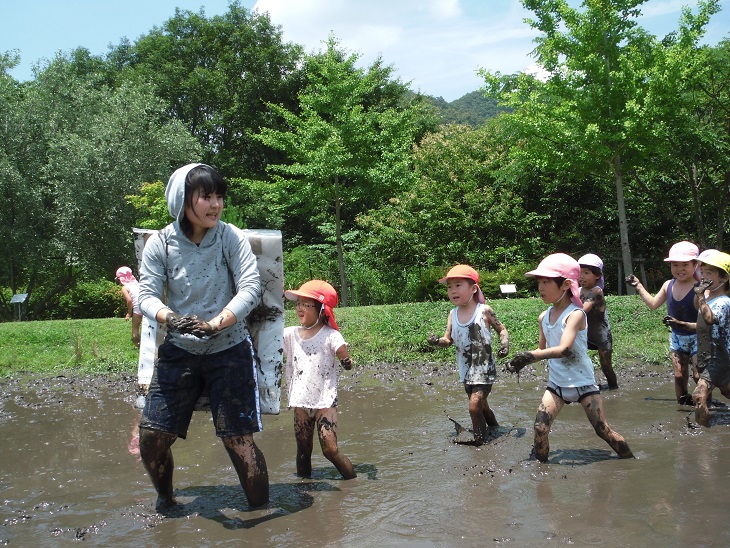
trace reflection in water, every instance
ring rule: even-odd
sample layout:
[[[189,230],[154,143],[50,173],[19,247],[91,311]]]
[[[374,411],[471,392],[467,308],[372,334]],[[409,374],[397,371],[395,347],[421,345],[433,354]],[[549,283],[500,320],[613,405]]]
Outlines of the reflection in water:
[[[110,389],[50,391],[5,386],[0,418],[4,440],[0,447],[0,544],[54,546],[63,540],[88,540],[109,545],[192,546],[239,542],[308,546],[470,545],[510,542],[517,546],[542,544],[615,545],[727,545],[730,541],[724,480],[730,473],[730,413],[725,407],[714,410],[712,429],[690,428],[693,410],[676,405],[669,371],[622,383],[622,389],[603,396],[607,415],[636,452],[637,460],[619,460],[593,432],[580,406],[566,406],[551,433],[551,451],[548,465],[530,459],[534,410],[543,387],[537,380],[499,378],[490,399],[503,424],[482,447],[464,445],[472,434],[454,424],[471,425],[455,379],[401,388],[354,388],[340,392],[344,438],[339,443],[356,464],[357,479],[345,482],[322,455],[314,454],[312,480],[297,478],[291,411],[264,417],[265,431],[255,437],[267,460],[271,482],[271,505],[265,509],[250,510],[231,464],[211,430],[209,413],[195,413],[188,439],[177,442],[175,484],[180,507],[163,516],[154,511],[155,494],[136,455],[135,427],[139,411],[133,408],[133,396]]]

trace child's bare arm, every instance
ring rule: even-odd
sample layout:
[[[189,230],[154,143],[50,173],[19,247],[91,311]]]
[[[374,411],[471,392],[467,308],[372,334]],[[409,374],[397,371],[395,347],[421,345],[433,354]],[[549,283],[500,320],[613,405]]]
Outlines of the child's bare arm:
[[[670,281],[665,282],[657,294],[653,296],[646,290],[636,276],[631,275],[626,277],[625,282],[629,285],[635,288],[637,293],[640,297],[651,310],[654,310],[666,302],[667,296],[667,289]]]
[[[498,357],[506,357],[509,353],[509,333],[505,327],[498,318],[495,312],[491,307],[487,305],[484,308],[483,314],[485,319],[486,325],[494,329],[498,334],[500,338],[500,347],[498,351]]]
[[[343,343],[337,350],[335,354],[343,368],[347,370],[352,369],[353,362],[350,356],[347,345]]]
[[[451,320],[451,313],[449,313],[447,320],[447,325],[445,333],[443,337],[437,337],[434,333],[430,334],[427,340],[431,345],[443,348],[450,346],[453,342],[451,336],[452,325]]]

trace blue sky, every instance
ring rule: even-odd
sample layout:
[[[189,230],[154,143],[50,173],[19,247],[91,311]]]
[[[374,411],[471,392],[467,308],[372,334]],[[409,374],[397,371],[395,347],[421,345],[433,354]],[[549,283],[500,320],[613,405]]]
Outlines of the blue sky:
[[[281,26],[285,40],[302,44],[308,52],[320,50],[331,32],[347,50],[360,53],[363,66],[369,64],[380,54],[386,64],[393,65],[398,76],[415,90],[451,101],[479,88],[483,81],[475,74],[480,67],[508,74],[525,70],[534,62],[529,56],[535,34],[522,20],[529,15],[518,0],[242,0],[240,4],[248,9],[269,13],[273,23]],[[124,37],[132,41],[170,18],[177,7],[196,12],[203,8],[207,16],[223,14],[228,10],[229,0],[0,0],[0,11],[3,23],[0,35],[0,52],[18,50],[22,63],[10,74],[20,80],[32,79],[32,66],[53,58],[58,51],[66,53],[79,46],[85,47],[95,54],[104,54]],[[651,33],[662,36],[676,28],[682,5],[696,6],[696,0],[649,0],[643,4],[640,24]],[[723,10],[712,19],[704,42],[712,44],[730,36],[730,0],[721,0]],[[578,0],[569,0],[572,5],[579,5]]]

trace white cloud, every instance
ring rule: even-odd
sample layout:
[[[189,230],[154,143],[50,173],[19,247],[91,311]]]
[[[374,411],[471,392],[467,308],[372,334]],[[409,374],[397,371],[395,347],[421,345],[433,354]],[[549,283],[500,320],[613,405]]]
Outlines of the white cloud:
[[[519,0],[257,0],[253,7],[260,12],[269,12],[272,22],[281,26],[285,40],[303,45],[308,52],[321,51],[331,32],[344,49],[361,55],[361,66],[370,65],[380,54],[386,64],[393,65],[402,81],[411,82],[413,89],[451,101],[482,86],[484,81],[475,74],[481,68],[507,74],[526,70],[534,61],[530,54],[534,48],[533,38],[538,34],[523,21],[534,14],[523,8]],[[674,29],[683,3],[692,4],[692,0],[649,0],[640,7],[644,15],[639,22],[652,32],[661,35]],[[581,0],[568,0],[571,6],[580,8]],[[721,0],[727,9],[730,0]],[[729,26],[725,15],[725,33]]]

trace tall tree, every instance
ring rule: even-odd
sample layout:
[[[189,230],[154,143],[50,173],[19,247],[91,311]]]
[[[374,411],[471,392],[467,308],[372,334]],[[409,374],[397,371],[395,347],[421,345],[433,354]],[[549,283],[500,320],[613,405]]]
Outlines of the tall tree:
[[[282,117],[288,130],[263,128],[258,138],[265,144],[283,152],[289,162],[269,166],[271,172],[293,182],[293,192],[313,210],[330,207],[335,219],[335,238],[343,303],[348,304],[348,287],[343,248],[343,219],[353,220],[357,214],[377,204],[385,197],[392,196],[411,179],[410,148],[432,121],[421,106],[417,97],[410,102],[405,101],[406,85],[391,77],[393,68],[384,66],[379,58],[366,70],[356,67],[360,55],[343,52],[334,36],[329,37],[325,51],[308,57],[305,62],[306,84],[298,96],[299,109],[295,112],[282,105],[267,104],[272,111]]]
[[[517,131],[525,137],[524,146],[515,154],[550,166],[555,170],[612,179],[616,197],[622,260],[625,273],[633,270],[624,194],[624,177],[644,160],[644,148],[651,138],[646,129],[659,121],[642,119],[658,41],[636,24],[644,0],[584,0],[582,10],[571,8],[566,0],[522,0],[523,5],[536,16],[526,22],[541,33],[536,40],[535,59],[549,73],[545,83],[525,74],[515,77],[482,71],[486,84],[486,91],[497,96],[515,111],[510,117]],[[717,0],[699,0],[697,21],[705,21],[720,9]],[[690,38],[699,41],[702,26]]]
[[[174,16],[132,44],[123,42],[108,55],[110,65],[122,73],[115,78],[126,78],[153,84],[156,95],[164,100],[171,115],[183,121],[204,148],[203,161],[213,164],[227,177],[264,177],[267,163],[281,160],[249,135],[275,122],[263,104],[270,102],[293,107],[299,84],[299,65],[303,51],[299,45],[283,44],[281,28],[271,23],[268,14],[253,13],[240,6],[240,1],[233,1],[224,15],[207,18],[202,10],[198,13],[176,9]]]
[[[58,57],[39,73],[33,82],[0,88],[17,91],[3,94],[10,99],[0,111],[0,127],[9,128],[12,134],[0,144],[0,171],[7,210],[0,218],[0,228],[17,247],[10,249],[0,267],[0,284],[14,291],[22,287],[33,296],[29,312],[37,317],[54,298],[73,284],[79,276],[106,276],[122,262],[132,259],[132,208],[125,199],[142,181],[166,178],[175,166],[199,157],[199,146],[179,121],[169,119],[161,102],[145,90],[130,84],[112,90],[102,83],[96,70],[78,66],[72,56]]]

